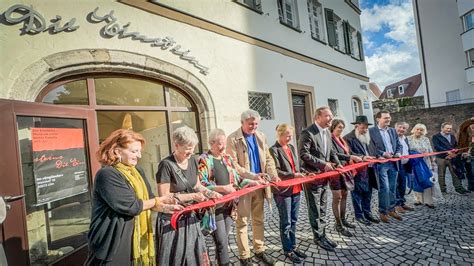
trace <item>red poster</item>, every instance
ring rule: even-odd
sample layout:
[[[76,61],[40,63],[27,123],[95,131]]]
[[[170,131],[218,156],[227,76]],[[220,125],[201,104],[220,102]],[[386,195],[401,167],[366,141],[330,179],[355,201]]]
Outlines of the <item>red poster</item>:
[[[42,204],[73,196],[88,191],[88,174],[86,162],[86,155],[84,141],[84,133],[82,128],[32,128],[33,169],[35,180],[37,205]]]

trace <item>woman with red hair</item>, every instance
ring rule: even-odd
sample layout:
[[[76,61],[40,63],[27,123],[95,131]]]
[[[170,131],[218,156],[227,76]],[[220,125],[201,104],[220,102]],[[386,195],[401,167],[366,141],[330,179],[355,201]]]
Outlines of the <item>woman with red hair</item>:
[[[113,132],[100,146],[97,156],[103,167],[97,172],[94,183],[93,192],[92,212],[90,228],[88,235],[89,245],[89,254],[85,265],[106,265],[110,264],[119,265],[154,265],[156,260],[151,217],[151,211],[171,213],[182,208],[170,197],[155,197],[143,171],[137,164],[141,156],[141,151],[145,142],[141,135],[130,130],[120,129]]]

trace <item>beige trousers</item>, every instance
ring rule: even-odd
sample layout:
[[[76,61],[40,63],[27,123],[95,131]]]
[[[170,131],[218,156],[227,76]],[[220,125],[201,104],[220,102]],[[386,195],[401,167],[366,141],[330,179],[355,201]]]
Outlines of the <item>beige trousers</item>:
[[[423,193],[417,192],[415,192],[415,201],[418,202],[430,205],[433,205],[433,189],[432,187],[430,188],[425,189]]]
[[[239,255],[240,259],[250,258],[250,251],[248,237],[248,225],[250,221],[252,225],[254,253],[260,253],[265,251],[264,242],[264,197],[263,190],[259,190],[239,198],[239,201],[237,209],[236,232],[236,238],[239,251]]]

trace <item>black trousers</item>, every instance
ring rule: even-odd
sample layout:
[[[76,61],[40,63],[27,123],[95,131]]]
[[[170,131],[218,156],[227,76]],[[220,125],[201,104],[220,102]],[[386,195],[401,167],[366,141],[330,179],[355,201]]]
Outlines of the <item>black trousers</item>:
[[[327,200],[326,202],[327,185],[317,185],[305,183],[303,187],[308,207],[308,216],[312,231],[313,232],[314,240],[319,240],[325,236],[325,223],[324,216],[321,215],[321,209],[326,210]]]

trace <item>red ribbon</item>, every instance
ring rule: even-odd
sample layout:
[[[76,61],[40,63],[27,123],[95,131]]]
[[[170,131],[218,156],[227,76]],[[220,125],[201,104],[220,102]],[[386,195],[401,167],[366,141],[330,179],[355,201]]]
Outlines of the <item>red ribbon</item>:
[[[375,159],[349,165],[331,171],[318,174],[311,174],[301,178],[295,178],[249,187],[244,188],[232,193],[223,196],[223,197],[216,199],[211,199],[188,206],[174,213],[171,218],[171,226],[176,230],[177,226],[177,222],[182,214],[196,210],[211,207],[221,203],[225,203],[257,190],[271,186],[282,187],[287,187],[310,182],[320,179],[335,177],[344,172],[348,172],[370,165],[368,164],[379,163],[394,162],[403,159],[410,159],[436,155],[439,154],[451,152],[456,152],[467,148],[455,149],[447,151],[426,153],[401,156],[396,158],[380,159]]]

